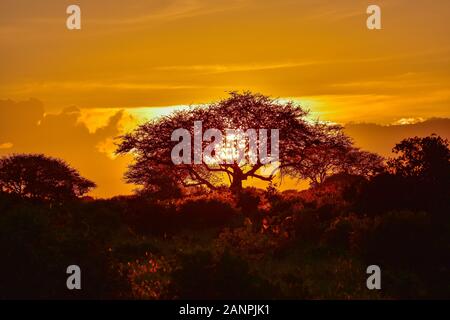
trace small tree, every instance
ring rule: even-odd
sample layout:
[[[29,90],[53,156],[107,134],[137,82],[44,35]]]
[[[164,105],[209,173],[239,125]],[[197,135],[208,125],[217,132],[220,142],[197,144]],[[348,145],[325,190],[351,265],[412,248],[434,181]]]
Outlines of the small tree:
[[[322,183],[328,178],[334,175],[342,173],[361,176],[367,178],[369,178],[384,170],[384,159],[380,156],[374,153],[364,151],[354,147],[350,138],[338,127],[323,123],[316,123],[315,128],[317,132],[316,134],[320,141],[314,149],[312,149],[300,159],[286,170],[291,176],[309,180],[312,185],[316,186]]]
[[[41,154],[19,154],[0,158],[0,190],[26,198],[53,201],[60,201],[80,197],[96,186],[93,182],[85,178],[81,177],[77,170],[72,168],[62,160],[45,156]]]
[[[406,178],[410,177],[415,178],[419,178],[424,181],[431,182],[441,182],[450,183],[450,152],[448,140],[434,134],[425,138],[416,137],[404,139],[393,148],[393,152],[398,156],[389,160],[388,164],[389,172]]]
[[[397,156],[387,161],[387,169],[385,173],[378,176],[368,185],[364,192],[362,207],[365,212],[379,213],[384,211],[408,209],[415,211],[423,210],[432,213],[434,217],[438,217],[448,221],[448,214],[450,210],[450,152],[447,140],[435,135],[425,137],[414,137],[405,139],[398,143],[392,150]]]

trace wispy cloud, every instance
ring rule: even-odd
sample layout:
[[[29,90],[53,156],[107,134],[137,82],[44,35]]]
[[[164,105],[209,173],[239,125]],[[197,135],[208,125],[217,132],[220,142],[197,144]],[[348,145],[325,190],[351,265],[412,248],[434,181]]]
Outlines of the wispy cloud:
[[[11,94],[16,94],[20,93],[22,94],[34,92],[54,90],[62,89],[67,90],[74,90],[79,91],[101,89],[128,90],[169,90],[192,89],[197,89],[202,88],[201,86],[189,85],[161,84],[155,83],[133,82],[108,82],[70,81],[63,81],[59,82],[38,82],[26,83],[19,87],[15,88],[9,88],[8,91]]]
[[[9,149],[13,147],[13,143],[7,142],[5,143],[1,143],[0,145],[0,149]]]
[[[259,71],[299,67],[317,64],[324,63],[323,61],[309,61],[307,62],[299,62],[291,63],[293,62],[280,63],[270,64],[272,63],[264,64],[234,64],[225,65],[227,64],[220,65],[216,64],[210,65],[180,65],[166,66],[156,67],[155,70],[168,71],[189,71],[205,73],[207,74],[212,73],[244,72]]]
[[[157,7],[153,7],[151,12],[147,14],[142,14],[121,19],[91,19],[85,20],[89,23],[104,25],[129,25],[136,26],[153,21],[172,21],[180,19],[196,17],[228,11],[242,7],[248,1],[240,0],[215,1],[214,5],[211,4],[211,0],[171,0],[169,1],[164,1],[162,6]],[[147,5],[142,8],[144,12],[149,10],[144,10]]]

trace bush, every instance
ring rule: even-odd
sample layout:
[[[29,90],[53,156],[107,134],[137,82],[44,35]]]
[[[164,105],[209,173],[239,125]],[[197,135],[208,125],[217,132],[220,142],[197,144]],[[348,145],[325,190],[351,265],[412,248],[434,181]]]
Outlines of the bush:
[[[237,206],[239,207],[246,216],[254,217],[258,214],[262,196],[262,192],[255,188],[244,188],[238,196]]]
[[[430,218],[428,214],[423,212],[418,213],[407,211],[394,211],[375,217],[370,225],[366,224],[359,230],[355,236],[355,245],[360,248],[362,255],[367,259],[381,263],[399,266],[417,265],[426,261],[427,264],[431,262],[431,258],[437,254],[435,251],[437,245]]]
[[[450,275],[449,263],[450,259],[450,240],[448,227],[435,224],[432,215],[424,212],[400,211],[393,211],[371,218],[366,218],[356,231],[353,240],[353,244],[357,251],[368,263],[381,265],[390,274],[392,279],[398,278],[398,281],[389,281],[386,287],[387,293],[396,296],[406,298],[410,297],[445,298],[450,297],[450,287],[445,279],[449,279]],[[412,286],[419,288],[412,293]]]
[[[255,273],[251,272],[247,262],[241,258],[226,252],[218,257],[214,257],[211,252],[205,251],[199,251],[188,255],[184,255],[180,257],[180,267],[175,270],[172,275],[173,280],[171,290],[173,296],[180,299],[261,299],[276,298],[280,294],[279,289],[267,280],[262,278]]]
[[[170,202],[161,202],[142,197],[129,197],[111,200],[116,202],[121,207],[122,217],[122,221],[127,225],[135,232],[142,235],[159,235],[172,234],[176,232],[179,225],[177,218],[176,209],[175,205]]]
[[[57,299],[83,298],[88,299],[97,298],[113,298],[126,291],[126,284],[120,281],[114,268],[114,264],[105,246],[100,242],[92,241],[91,236],[98,236],[86,232],[88,228],[79,229],[71,224],[70,219],[66,225],[60,225],[55,210],[43,205],[35,205],[25,201],[12,207],[0,215],[0,251],[2,255],[2,262],[0,266],[0,272],[3,276],[0,285],[0,299]],[[66,268],[73,264],[80,265],[82,272],[82,290],[70,291],[66,289]]]
[[[182,227],[183,228],[203,229],[207,228],[222,227],[228,224],[230,224],[233,219],[237,218],[238,212],[234,203],[234,199],[228,194],[223,195],[212,193],[212,194],[196,197],[192,197],[181,200],[177,203],[177,219]]]
[[[333,220],[325,231],[322,238],[321,242],[326,245],[333,247],[350,248],[353,234],[361,221],[358,217],[352,214],[345,216],[339,216]]]
[[[295,233],[298,238],[304,241],[308,242],[317,243],[319,242],[324,230],[318,214],[316,211],[312,210],[305,209],[296,216],[295,223]]]

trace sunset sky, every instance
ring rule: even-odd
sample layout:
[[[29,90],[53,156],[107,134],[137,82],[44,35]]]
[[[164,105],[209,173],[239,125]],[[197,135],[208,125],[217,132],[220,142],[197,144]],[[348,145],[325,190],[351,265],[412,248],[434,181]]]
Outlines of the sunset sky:
[[[130,159],[113,157],[114,138],[146,119],[166,113],[186,105],[210,102],[225,97],[230,90],[251,90],[283,99],[293,99],[310,109],[314,117],[344,124],[351,122],[367,122],[386,125],[411,123],[437,117],[450,119],[450,0],[337,1],[269,0],[108,0],[67,1],[63,0],[1,0],[0,5],[0,148],[0,155],[16,152],[39,152],[63,158],[100,186],[92,195],[105,196],[130,192],[134,187],[123,184],[121,177]],[[69,31],[66,27],[66,7],[77,3],[81,8],[82,29]],[[366,24],[368,4],[379,4],[382,14],[382,30],[367,30]]]

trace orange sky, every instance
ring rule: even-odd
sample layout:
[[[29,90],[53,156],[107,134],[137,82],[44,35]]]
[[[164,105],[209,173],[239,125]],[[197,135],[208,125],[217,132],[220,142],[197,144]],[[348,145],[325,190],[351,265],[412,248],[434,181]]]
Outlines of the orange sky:
[[[209,102],[224,97],[229,90],[251,90],[277,97],[297,100],[322,119],[339,122],[371,122],[385,124],[437,117],[450,117],[450,2],[446,0],[423,1],[370,1],[348,0],[335,1],[269,0],[102,0],[77,1],[55,0],[1,0],[0,8],[0,99],[13,99],[0,103],[0,154],[15,152],[43,152],[64,158],[100,185],[94,195],[105,196],[131,191],[132,187],[124,185],[120,178],[129,159],[112,159],[113,138],[144,119],[165,113],[181,105]],[[66,29],[66,6],[79,3],[82,13],[82,30],[72,31]],[[369,4],[378,4],[382,11],[382,30],[371,31],[366,28],[366,9]]]

